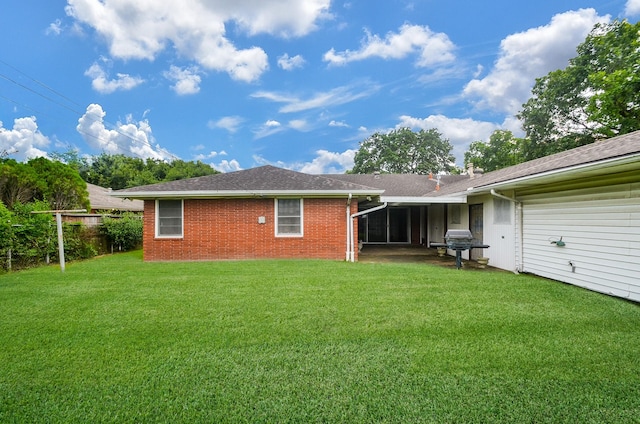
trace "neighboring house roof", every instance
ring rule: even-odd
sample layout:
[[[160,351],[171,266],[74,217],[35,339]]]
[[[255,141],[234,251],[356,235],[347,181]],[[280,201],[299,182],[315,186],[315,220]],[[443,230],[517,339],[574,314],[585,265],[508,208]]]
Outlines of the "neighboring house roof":
[[[215,174],[206,176],[130,188],[113,192],[112,196],[143,199],[148,198],[168,198],[172,197],[191,198],[274,196],[298,195],[321,196],[345,196],[350,193],[354,195],[367,195],[376,196],[382,194],[383,190],[319,175],[312,175],[279,168],[268,165],[255,168],[227,173]]]
[[[537,159],[470,178],[444,187],[440,192],[429,194],[434,196],[450,195],[456,193],[465,193],[486,191],[493,187],[506,188],[522,187],[533,184],[540,184],[559,181],[565,178],[588,177],[605,173],[615,166],[615,172],[620,172],[637,169],[640,165],[640,131],[615,137]]]
[[[110,194],[113,190],[87,183],[87,189],[89,196],[90,205],[92,210],[109,211],[115,210],[119,211],[142,212],[144,208],[143,202],[139,200],[135,200],[119,199],[112,196]]]

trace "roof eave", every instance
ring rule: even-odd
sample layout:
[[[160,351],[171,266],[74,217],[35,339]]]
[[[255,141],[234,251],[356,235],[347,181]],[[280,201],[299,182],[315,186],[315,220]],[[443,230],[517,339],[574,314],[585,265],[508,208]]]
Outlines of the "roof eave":
[[[627,156],[608,159],[596,162],[591,162],[553,170],[503,181],[476,187],[471,187],[467,189],[467,194],[479,194],[487,192],[497,188],[504,189],[519,188],[525,186],[530,186],[536,184],[544,184],[548,182],[558,182],[558,176],[569,177],[584,172],[585,170],[592,171],[596,171],[615,166],[623,165],[637,162],[640,158],[640,153]]]
[[[347,197],[350,195],[355,197],[362,196],[379,196],[385,191],[381,190],[239,190],[235,191],[217,190],[200,190],[196,191],[146,191],[124,192],[111,192],[110,196],[122,198],[135,199],[162,199],[175,198],[186,199],[231,198],[282,197]]]
[[[414,196],[381,196],[379,201],[391,204],[409,204],[418,205],[441,204],[462,204],[466,203],[467,199],[466,193],[460,193],[460,194],[448,196],[431,197],[423,196],[418,197]]]

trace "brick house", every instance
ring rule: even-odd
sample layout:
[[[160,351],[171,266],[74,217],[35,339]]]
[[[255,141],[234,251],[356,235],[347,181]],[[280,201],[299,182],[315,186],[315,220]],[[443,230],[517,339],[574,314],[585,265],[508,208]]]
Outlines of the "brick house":
[[[264,166],[246,170],[132,188],[115,192],[114,196],[144,199],[144,260],[151,261],[242,259],[271,258],[311,258],[343,260],[350,255],[357,257],[357,251],[352,250],[350,216],[358,212],[358,201],[379,197],[383,190],[317,175],[310,175],[269,166]]]
[[[490,265],[501,269],[534,274],[640,302],[640,131],[638,131],[485,174],[469,169],[466,175],[431,176],[415,175],[310,175],[269,166],[117,191],[112,196],[144,200],[144,257],[147,261],[276,258],[314,258],[357,261],[359,244],[412,245],[429,246],[431,242],[442,242],[447,229],[470,229],[476,242],[491,247],[462,252],[465,260],[473,260],[481,256],[490,258]]]

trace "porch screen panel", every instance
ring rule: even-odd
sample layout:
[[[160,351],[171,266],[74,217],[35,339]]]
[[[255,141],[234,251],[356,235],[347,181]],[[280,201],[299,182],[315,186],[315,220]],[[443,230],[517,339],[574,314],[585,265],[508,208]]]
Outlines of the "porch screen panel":
[[[409,241],[409,211],[405,208],[391,208],[389,211],[389,242],[396,243],[404,243]]]

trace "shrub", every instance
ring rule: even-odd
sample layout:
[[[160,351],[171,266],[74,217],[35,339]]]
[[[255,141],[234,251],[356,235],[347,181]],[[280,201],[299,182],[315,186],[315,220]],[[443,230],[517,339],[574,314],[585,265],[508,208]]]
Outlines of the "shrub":
[[[124,251],[134,249],[140,246],[142,241],[143,227],[141,216],[131,213],[126,213],[119,217],[104,217],[101,230],[107,237],[112,246],[117,246],[118,250]]]

